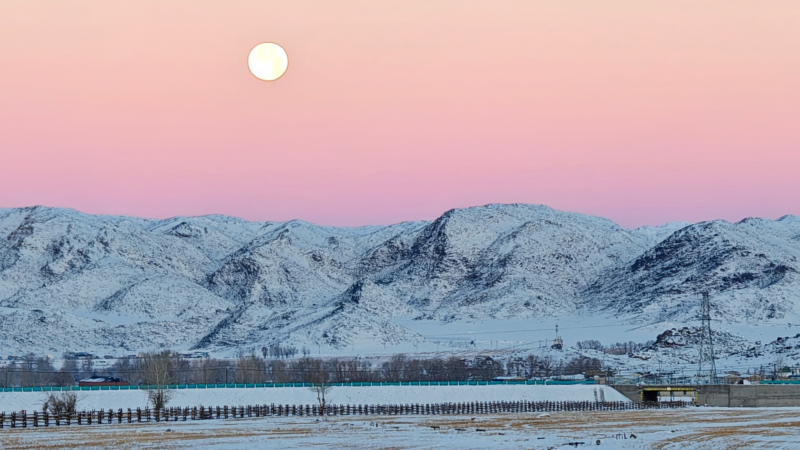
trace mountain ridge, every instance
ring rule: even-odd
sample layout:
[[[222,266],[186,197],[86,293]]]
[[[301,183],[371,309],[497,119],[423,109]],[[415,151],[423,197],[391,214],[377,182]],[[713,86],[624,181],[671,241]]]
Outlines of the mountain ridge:
[[[718,319],[732,323],[790,320],[800,312],[800,218],[788,214],[776,220],[750,218],[734,223],[716,220],[694,224],[674,222],[654,227],[624,228],[605,218],[560,211],[543,205],[494,204],[449,210],[435,220],[355,227],[326,227],[299,220],[284,222],[257,222],[221,215],[148,219],[125,216],[90,215],[69,209],[40,207],[0,209],[0,344],[9,349],[46,353],[88,348],[139,350],[155,347],[234,351],[278,342],[351,349],[366,345],[420,345],[425,337],[395,323],[398,318],[440,322],[517,318],[537,318],[601,313],[639,323],[681,322],[696,316],[695,296],[705,290],[712,291]],[[58,332],[64,336],[56,341],[37,338],[35,334]]]

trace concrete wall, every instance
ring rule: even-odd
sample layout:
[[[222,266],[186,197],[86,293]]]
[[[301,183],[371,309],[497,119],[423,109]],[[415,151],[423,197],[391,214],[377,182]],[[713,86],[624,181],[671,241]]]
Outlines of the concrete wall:
[[[632,401],[636,402],[640,402],[642,398],[642,388],[636,385],[615,385],[612,387]]]
[[[697,400],[699,405],[719,407],[725,407],[729,406],[730,390],[731,385],[702,385],[697,387]]]
[[[703,406],[726,407],[800,407],[800,385],[696,385],[698,403]],[[644,388],[651,389],[655,386],[615,385],[615,389],[633,401],[640,402],[642,398],[642,392]]]
[[[800,406],[800,386],[796,385],[733,385],[730,387],[729,406],[760,407],[793,407]]]

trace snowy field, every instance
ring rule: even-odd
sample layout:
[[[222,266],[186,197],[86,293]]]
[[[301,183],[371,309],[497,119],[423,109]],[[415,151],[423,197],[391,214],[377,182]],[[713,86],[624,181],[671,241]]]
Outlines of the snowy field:
[[[595,401],[601,390],[606,401],[629,401],[622,394],[608,386],[581,385],[557,386],[530,385],[489,385],[485,386],[399,386],[333,387],[327,398],[330,404],[392,404],[503,401]],[[317,404],[316,393],[309,388],[268,388],[236,389],[230,388],[210,389],[174,390],[174,396],[168,405],[184,407],[201,406],[232,406],[266,404]],[[145,407],[147,403],[147,392],[142,390],[120,391],[77,391],[79,396],[78,409],[91,410]],[[0,393],[0,411],[40,410],[45,398],[45,392],[16,392],[12,393]]]
[[[0,431],[0,448],[29,449],[79,448],[86,449],[108,448],[135,449],[145,448],[176,449],[194,448],[215,449],[283,448],[290,449],[318,448],[399,449],[487,449],[530,449],[569,448],[568,443],[582,442],[595,448],[622,449],[795,449],[800,438],[800,408],[692,408],[685,410],[655,410],[612,412],[568,412],[545,414],[497,414],[476,416],[419,416],[337,417],[322,421],[309,417],[236,419],[189,422],[82,426],[69,428],[7,429]]]

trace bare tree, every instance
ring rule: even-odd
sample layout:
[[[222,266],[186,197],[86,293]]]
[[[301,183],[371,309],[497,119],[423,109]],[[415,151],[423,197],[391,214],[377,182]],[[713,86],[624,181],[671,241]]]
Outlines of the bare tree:
[[[191,367],[193,376],[194,383],[204,384],[217,383],[226,383],[226,372],[233,370],[228,361],[207,358],[202,360],[194,362]]]
[[[403,380],[405,370],[407,363],[405,355],[399,354],[400,355],[395,355],[387,361],[383,363],[382,368],[384,380],[392,382],[398,382]]]
[[[556,364],[552,357],[548,355],[546,355],[538,359],[537,363],[539,375],[547,377],[551,375],[556,365]]]
[[[57,393],[51,391],[47,396],[42,408],[43,412],[48,412],[53,415],[68,414],[75,413],[78,400],[77,393],[69,391]]]
[[[319,407],[319,414],[323,416],[325,408],[327,405],[327,397],[331,392],[333,388],[329,383],[325,382],[320,382],[318,383],[314,383],[310,389],[316,394]]]
[[[303,362],[303,369],[305,372],[305,376],[313,385],[309,388],[316,394],[319,407],[319,414],[323,416],[327,403],[327,397],[332,390],[329,377],[329,373],[322,360],[310,358],[304,358],[300,361]]]
[[[10,378],[11,373],[11,369],[8,367],[3,367],[1,368],[0,369],[0,387],[10,387],[11,383]]]
[[[94,374],[93,363],[91,357],[87,357],[82,360],[79,375],[79,379],[90,377]]]
[[[526,375],[527,378],[533,378],[534,376],[535,366],[536,362],[536,358],[533,354],[529,354],[526,359],[526,366],[527,370]]]
[[[285,383],[291,381],[291,373],[288,368],[286,362],[275,360],[270,361],[270,370],[272,382],[277,383]]]
[[[778,377],[779,377],[784,367],[784,356],[779,354],[775,356],[775,360],[773,364],[773,378]]]
[[[266,375],[266,363],[264,359],[257,358],[253,355],[249,356],[241,355],[237,358],[234,376],[234,381],[237,383],[260,383],[264,382]]]
[[[77,364],[76,360],[72,359],[65,359],[64,363],[54,377],[56,386],[71,386],[75,384],[75,377],[79,370]]]
[[[169,388],[170,376],[171,351],[145,353],[140,360],[146,379],[148,386],[148,401],[152,404],[154,409],[159,410],[163,409],[172,397],[173,391]]]

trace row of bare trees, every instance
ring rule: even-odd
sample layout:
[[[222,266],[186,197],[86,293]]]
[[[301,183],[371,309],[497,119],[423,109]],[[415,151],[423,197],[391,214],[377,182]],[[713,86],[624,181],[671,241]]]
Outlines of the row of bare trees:
[[[298,353],[298,349],[295,346],[287,345],[274,344],[267,347],[262,347],[261,351],[264,358],[273,358],[277,359],[284,358],[292,358]],[[307,349],[303,347],[303,355],[305,356],[309,353]]]
[[[348,359],[338,358],[327,359],[303,358],[291,362],[273,361],[269,364],[268,374],[272,382],[314,382],[318,381],[314,374],[323,373],[327,382],[336,383],[359,382],[392,382],[490,380],[499,376],[516,376],[524,378],[544,377],[579,374],[603,369],[601,361],[595,358],[577,357],[566,361],[554,359],[548,356],[537,358],[532,355],[522,358],[513,358],[503,361],[487,357],[468,359],[454,357],[446,358],[417,359],[402,355],[396,355],[377,365],[368,360],[359,358]]]
[[[0,387],[60,386],[69,386],[74,385],[77,379],[91,376],[93,372],[91,361],[66,360],[63,366],[57,370],[49,358],[41,357],[29,353],[19,360],[13,361],[9,364],[0,368]]]
[[[79,380],[93,375],[114,376],[126,380],[135,385],[211,384],[278,382],[311,383],[321,380],[329,383],[371,382],[444,381],[489,380],[498,376],[514,376],[527,378],[577,374],[602,368],[601,361],[592,358],[578,357],[571,360],[557,360],[548,356],[540,357],[510,358],[505,361],[484,356],[468,359],[455,357],[421,359],[398,354],[387,359],[347,358],[314,358],[307,356],[292,360],[280,359],[269,360],[251,355],[242,355],[235,359],[187,358],[170,351],[142,353],[135,357],[120,358],[110,367],[92,367],[91,360],[66,360],[63,367],[56,371],[49,359],[32,357],[0,370],[0,386],[72,386]]]
[[[648,341],[643,343],[639,343],[631,341],[625,342],[620,342],[608,345],[604,345],[600,341],[594,340],[585,340],[577,343],[576,348],[580,350],[594,350],[613,355],[622,355],[629,354],[643,350],[655,344],[655,341]]]

